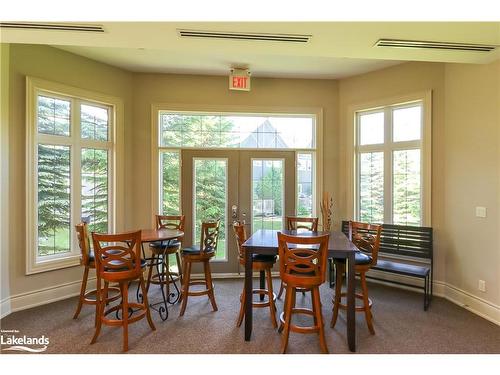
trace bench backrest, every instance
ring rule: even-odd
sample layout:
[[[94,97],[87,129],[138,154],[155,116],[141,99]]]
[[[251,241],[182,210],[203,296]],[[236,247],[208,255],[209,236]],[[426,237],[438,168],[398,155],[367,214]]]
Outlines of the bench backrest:
[[[382,224],[381,238],[379,252],[384,253],[428,259],[433,260],[433,233],[431,227],[422,227],[387,224]],[[348,236],[349,230],[349,221],[342,221],[342,232]]]

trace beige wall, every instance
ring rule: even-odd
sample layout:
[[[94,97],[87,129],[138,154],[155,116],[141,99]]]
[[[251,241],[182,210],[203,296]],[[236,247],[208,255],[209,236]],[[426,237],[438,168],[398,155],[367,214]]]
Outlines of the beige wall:
[[[130,223],[136,227],[146,227],[151,225],[152,216],[157,210],[151,205],[151,104],[156,103],[174,103],[188,106],[194,110],[203,106],[252,106],[261,109],[279,107],[297,108],[304,107],[319,107],[323,109],[324,157],[324,189],[336,194],[337,181],[338,149],[337,105],[338,101],[337,81],[328,80],[278,79],[252,78],[252,92],[237,92],[228,90],[228,77],[158,74],[134,74],[134,104],[133,113],[134,119],[132,149],[134,157],[132,166],[136,179],[133,198],[134,204],[133,212],[134,220]]]
[[[415,62],[398,65],[393,67],[339,81],[339,92],[340,104],[339,108],[340,124],[340,160],[339,169],[342,173],[339,182],[349,178],[346,156],[347,136],[347,127],[352,126],[353,119],[349,117],[349,107],[372,102],[376,100],[401,96],[428,90],[432,90],[432,203],[431,224],[434,229],[435,263],[435,280],[445,281],[445,250],[444,241],[445,231],[444,224],[445,220],[444,205],[444,177],[442,173],[444,165],[444,155],[443,151],[444,139],[444,99],[445,95],[444,80],[444,65],[439,63],[419,63]],[[344,183],[340,182],[340,212],[339,217],[346,218],[350,216],[347,187]]]
[[[125,228],[149,227],[153,213],[151,189],[151,103],[176,103],[196,109],[202,106],[250,106],[263,108],[284,107],[318,107],[323,109],[324,144],[324,189],[334,194],[336,221],[349,217],[345,180],[349,174],[346,164],[346,129],[353,121],[347,118],[348,107],[376,100],[428,90],[433,91],[432,136],[432,224],[435,230],[435,280],[450,284],[493,304],[500,304],[499,212],[500,164],[500,111],[499,107],[500,63],[479,66],[462,64],[408,63],[339,81],[329,80],[276,79],[258,78],[252,79],[252,92],[230,92],[227,87],[227,77],[156,74],[134,74],[46,46],[10,45],[10,120],[7,140],[2,126],[2,152],[4,143],[9,143],[9,181],[10,205],[9,230],[11,234],[9,252],[10,296],[80,280],[82,271],[77,267],[25,277],[25,195],[23,187],[25,182],[25,74],[122,98],[125,106],[125,155],[126,177]],[[489,216],[485,219],[474,218],[474,206],[487,206]],[[476,290],[479,277],[487,282],[487,293]],[[2,125],[6,123],[2,110]],[[487,261],[480,260],[480,256],[487,257]]]
[[[446,216],[446,238],[447,246],[445,262],[446,272],[446,281],[454,286],[495,304],[500,305],[500,152],[500,60],[495,63],[486,65],[446,64],[445,69],[445,166],[443,174],[445,184],[444,209]],[[479,218],[475,216],[475,206],[483,206],[487,208],[487,218]],[[486,293],[478,292],[478,283],[480,279],[486,281]]]
[[[26,276],[25,271],[26,266],[25,211],[25,141],[26,132],[25,125],[25,76],[32,76],[113,96],[122,98],[125,108],[125,136],[130,140],[131,112],[132,78],[131,74],[122,70],[68,53],[51,47],[35,45],[21,45],[11,44],[10,49],[10,128],[9,140],[10,170],[10,214],[9,218],[10,244],[10,292],[12,297],[25,293],[81,280],[82,271],[80,267],[76,267]]]
[[[348,206],[346,186],[341,182],[349,175],[345,157],[347,127],[352,125],[352,119],[348,117],[348,111],[351,106],[432,89],[432,224],[435,236],[434,246],[435,254],[435,280],[497,305],[500,301],[500,243],[499,239],[500,177],[500,95],[500,62],[487,65],[420,63],[408,63],[339,81],[340,154],[339,169],[340,217],[347,217],[350,211]],[[488,218],[475,218],[475,206],[485,206],[488,210]],[[478,290],[478,279],[486,280],[487,290],[484,294]]]
[[[6,314],[10,309],[9,299],[10,295],[9,272],[9,229],[8,224],[9,202],[9,185],[3,182],[8,181],[9,167],[9,94],[9,58],[10,46],[7,44],[0,44],[0,84],[1,86],[0,95],[0,179],[1,183],[0,188],[0,283],[0,304],[1,308],[0,312],[0,316]]]

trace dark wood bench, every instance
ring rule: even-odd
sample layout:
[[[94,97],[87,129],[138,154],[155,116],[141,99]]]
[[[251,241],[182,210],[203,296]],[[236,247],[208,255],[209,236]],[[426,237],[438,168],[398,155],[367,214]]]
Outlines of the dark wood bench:
[[[376,265],[372,267],[373,270],[412,277],[423,280],[423,285],[419,285],[381,278],[367,274],[367,278],[378,280],[390,283],[418,288],[424,290],[424,310],[428,310],[433,293],[433,288],[432,284],[433,276],[433,233],[431,227],[423,227],[383,224],[382,226],[381,239],[379,251],[379,257]],[[349,221],[342,221],[342,230],[347,236],[349,232]],[[417,265],[407,262],[407,260],[426,261],[427,264]],[[332,266],[330,269],[330,285],[332,286],[335,279]]]

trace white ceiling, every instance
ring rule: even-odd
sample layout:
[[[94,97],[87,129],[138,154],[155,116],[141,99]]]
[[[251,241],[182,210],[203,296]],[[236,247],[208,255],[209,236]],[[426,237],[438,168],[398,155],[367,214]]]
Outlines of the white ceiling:
[[[149,72],[227,75],[231,67],[249,67],[253,76],[311,78],[340,78],[364,73],[408,61],[452,62],[463,63],[488,63],[500,58],[500,48],[488,53],[455,51],[399,49],[373,46],[381,38],[484,44],[500,46],[500,23],[496,22],[237,22],[101,22],[92,22],[104,26],[105,33],[96,33],[2,29],[1,41],[8,43],[28,43],[49,45],[102,62],[136,72]],[[180,38],[176,29],[194,29],[198,30],[301,34],[313,35],[309,43],[294,43]]]

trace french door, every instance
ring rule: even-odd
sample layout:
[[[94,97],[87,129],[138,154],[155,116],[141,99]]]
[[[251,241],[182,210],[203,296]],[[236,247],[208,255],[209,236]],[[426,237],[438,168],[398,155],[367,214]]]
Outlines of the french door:
[[[221,219],[221,227],[217,254],[211,266],[213,272],[218,273],[234,274],[240,272],[236,243],[232,229],[232,223],[236,220],[245,222],[248,236],[258,229],[282,229],[285,216],[295,214],[296,198],[296,182],[295,151],[223,150],[192,150],[183,149],[182,154],[181,170],[182,182],[182,210],[186,218],[184,245],[199,244],[201,222],[205,220]],[[200,268],[194,271],[201,272]]]

